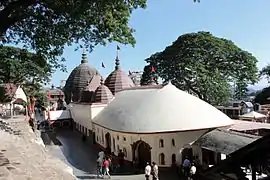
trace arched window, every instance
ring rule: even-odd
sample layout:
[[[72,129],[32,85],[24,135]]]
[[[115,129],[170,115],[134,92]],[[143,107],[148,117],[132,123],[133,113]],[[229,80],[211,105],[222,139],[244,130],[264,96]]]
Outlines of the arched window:
[[[172,164],[174,165],[176,162],[176,155],[174,154],[172,154]]]
[[[161,165],[165,165],[165,157],[164,153],[161,153],[159,156],[159,164]]]
[[[172,139],[172,146],[175,147],[175,141],[176,140]]]
[[[123,148],[123,152],[125,157],[127,157],[127,152],[126,148]]]
[[[119,135],[117,135],[117,140],[119,140]]]
[[[162,139],[160,139],[159,143],[159,147],[162,148],[164,147],[164,140]]]
[[[123,140],[126,141],[126,137],[123,137]]]
[[[113,151],[117,150],[116,149],[115,142],[115,138],[113,138]]]

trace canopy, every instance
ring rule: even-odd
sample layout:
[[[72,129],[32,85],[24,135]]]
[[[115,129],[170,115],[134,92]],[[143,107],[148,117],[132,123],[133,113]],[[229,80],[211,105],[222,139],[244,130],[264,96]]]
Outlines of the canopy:
[[[250,112],[243,115],[240,115],[240,118],[256,118],[254,119],[262,118],[266,118],[267,116],[263,114],[253,111]]]

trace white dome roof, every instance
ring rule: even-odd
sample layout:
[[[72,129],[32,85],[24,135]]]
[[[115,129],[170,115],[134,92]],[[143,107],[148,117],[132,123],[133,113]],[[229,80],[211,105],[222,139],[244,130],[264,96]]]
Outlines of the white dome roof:
[[[114,100],[97,115],[93,120],[94,123],[109,129],[120,132],[135,133],[149,133],[160,132],[181,131],[205,129],[227,126],[233,124],[233,121],[226,115],[214,107],[198,98],[178,89],[170,83],[169,83],[160,89],[135,89],[122,91],[117,94]]]

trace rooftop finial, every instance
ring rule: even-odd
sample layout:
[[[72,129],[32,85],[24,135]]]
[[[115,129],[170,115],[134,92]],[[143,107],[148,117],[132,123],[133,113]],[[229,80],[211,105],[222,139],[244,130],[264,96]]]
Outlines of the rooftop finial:
[[[85,49],[85,47],[83,47],[82,58],[81,63],[87,63],[88,62],[87,59],[87,55]]]
[[[102,76],[100,80],[100,85],[104,85],[104,80]]]
[[[115,70],[116,70],[120,69],[120,65],[119,54],[120,48],[117,44],[117,51],[115,63],[116,67],[115,65]]]

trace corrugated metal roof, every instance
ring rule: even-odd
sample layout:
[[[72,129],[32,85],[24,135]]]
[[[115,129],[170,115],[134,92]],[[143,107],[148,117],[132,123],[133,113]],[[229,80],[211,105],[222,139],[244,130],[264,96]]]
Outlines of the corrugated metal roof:
[[[204,135],[195,142],[194,144],[200,146],[200,147],[208,149],[212,151],[217,152],[228,155],[237,150],[247,145],[260,138],[260,136],[256,136],[247,134],[234,132],[226,130],[216,129]]]

